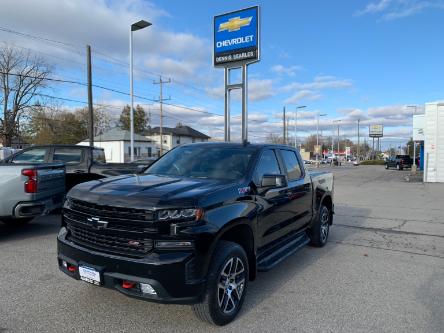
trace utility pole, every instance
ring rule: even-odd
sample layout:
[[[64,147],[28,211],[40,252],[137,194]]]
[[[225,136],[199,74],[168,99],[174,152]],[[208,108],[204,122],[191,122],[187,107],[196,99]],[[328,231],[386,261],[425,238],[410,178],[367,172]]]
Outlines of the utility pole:
[[[358,119],[358,138],[357,153],[357,160],[359,164],[360,158],[359,159],[360,154],[360,119]]]
[[[89,144],[91,147],[94,146],[94,124],[93,107],[92,86],[92,79],[91,58],[91,49],[90,45],[86,45],[87,57],[87,84],[88,102],[89,124]]]
[[[283,144],[286,144],[286,109],[284,105],[283,110]]]
[[[162,76],[159,76],[159,81],[154,81],[153,84],[159,84],[160,88],[160,92],[159,99],[156,101],[159,102],[160,108],[160,129],[159,133],[160,139],[160,156],[164,155],[163,154],[163,101],[172,99],[170,98],[163,99],[163,84],[167,83],[171,83],[171,79],[165,80],[162,79]]]

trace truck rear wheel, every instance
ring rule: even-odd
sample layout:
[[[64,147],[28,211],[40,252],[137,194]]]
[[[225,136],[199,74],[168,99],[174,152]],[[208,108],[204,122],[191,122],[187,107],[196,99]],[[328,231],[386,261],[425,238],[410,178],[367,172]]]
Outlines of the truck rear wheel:
[[[331,218],[331,213],[328,207],[324,205],[321,205],[318,216],[317,220],[310,230],[309,233],[310,240],[310,244],[316,247],[323,247],[327,243]]]
[[[228,324],[236,317],[242,306],[247,289],[249,273],[249,269],[247,256],[243,248],[239,245],[233,242],[225,241],[220,241],[214,253],[208,274],[207,284],[205,294],[201,303],[193,304],[193,311],[199,319],[220,326]]]

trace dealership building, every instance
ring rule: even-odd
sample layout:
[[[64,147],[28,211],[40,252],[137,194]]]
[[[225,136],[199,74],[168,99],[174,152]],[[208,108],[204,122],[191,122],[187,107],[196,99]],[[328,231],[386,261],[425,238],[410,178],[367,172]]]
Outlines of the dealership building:
[[[442,130],[444,127],[444,102],[434,102],[425,104],[425,113],[421,115],[413,115],[413,139],[420,149],[420,167],[423,171],[424,182],[444,182],[444,131]]]

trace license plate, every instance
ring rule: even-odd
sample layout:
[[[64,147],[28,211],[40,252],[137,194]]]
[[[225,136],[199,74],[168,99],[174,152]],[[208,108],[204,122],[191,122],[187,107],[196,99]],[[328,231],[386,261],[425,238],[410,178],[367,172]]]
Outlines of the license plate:
[[[79,266],[79,271],[80,279],[86,282],[97,285],[100,285],[101,281],[99,272],[92,268],[84,266]]]

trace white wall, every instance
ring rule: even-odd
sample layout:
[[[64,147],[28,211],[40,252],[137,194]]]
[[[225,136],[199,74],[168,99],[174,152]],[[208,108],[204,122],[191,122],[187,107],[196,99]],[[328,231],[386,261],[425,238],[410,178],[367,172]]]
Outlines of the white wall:
[[[135,156],[135,160],[140,159],[147,159],[145,158],[156,156],[157,151],[156,147],[157,145],[153,142],[143,142],[135,141],[134,143],[134,147],[136,150]],[[122,162],[129,162],[130,160],[129,147],[130,149],[130,142],[121,142],[123,143],[123,147],[124,157]],[[151,156],[148,156],[148,152],[147,148],[151,147]],[[138,149],[138,148],[140,148],[140,153]]]
[[[425,162],[424,169],[424,182],[444,182],[444,131],[442,130],[444,127],[444,103],[427,103],[425,109],[425,137],[424,144],[425,148],[424,155]]]
[[[94,144],[95,147],[103,148],[105,153],[106,161],[112,163],[123,163],[124,159],[122,149],[123,142],[121,141],[113,141],[99,142],[95,141]],[[89,142],[82,141],[77,145],[81,145],[88,146]]]

